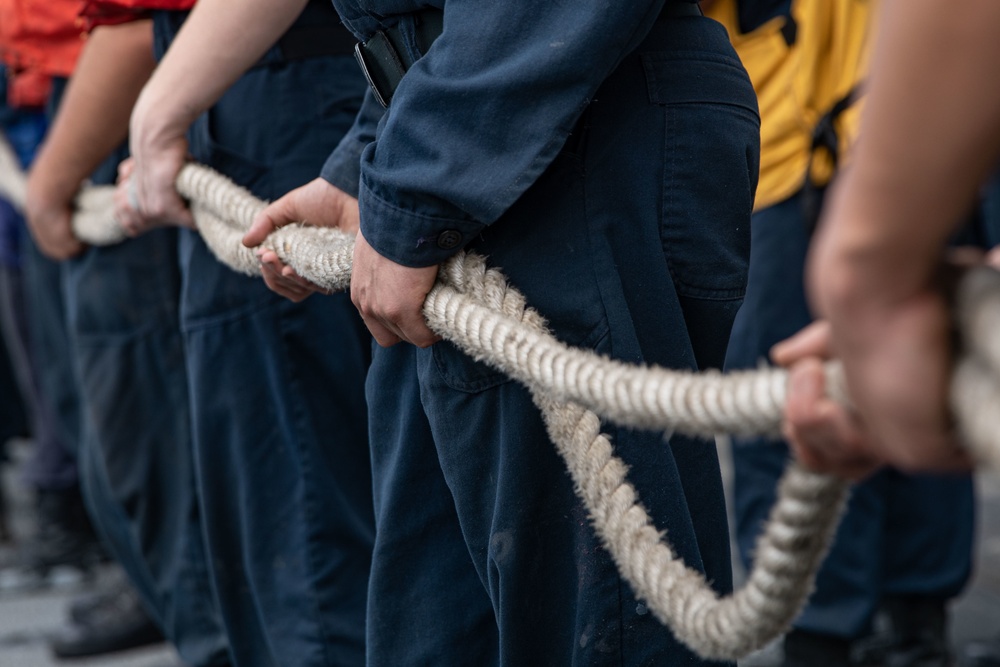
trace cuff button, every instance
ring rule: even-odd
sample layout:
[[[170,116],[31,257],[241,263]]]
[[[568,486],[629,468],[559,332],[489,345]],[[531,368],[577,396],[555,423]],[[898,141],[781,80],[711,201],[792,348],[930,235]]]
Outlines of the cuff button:
[[[437,245],[440,249],[449,250],[456,248],[462,241],[462,236],[461,232],[454,230],[445,230],[440,233],[437,238]]]

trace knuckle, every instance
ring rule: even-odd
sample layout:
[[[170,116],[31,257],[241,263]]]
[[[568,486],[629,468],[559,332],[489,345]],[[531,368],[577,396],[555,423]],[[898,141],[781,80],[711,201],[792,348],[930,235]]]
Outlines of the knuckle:
[[[403,320],[406,313],[404,309],[398,304],[391,304],[382,308],[381,309],[381,314],[386,319],[393,322],[400,322]]]

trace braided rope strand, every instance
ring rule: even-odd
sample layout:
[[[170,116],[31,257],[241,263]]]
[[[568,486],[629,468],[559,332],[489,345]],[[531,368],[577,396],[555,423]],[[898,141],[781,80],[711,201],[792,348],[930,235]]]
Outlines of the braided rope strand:
[[[757,546],[757,563],[744,588],[730,597],[719,599],[699,573],[686,567],[656,530],[626,476],[627,469],[600,430],[600,418],[569,398],[600,407],[601,414],[632,426],[669,429],[707,437],[723,429],[740,433],[778,432],[786,375],[780,369],[726,376],[634,367],[560,344],[548,333],[543,319],[496,269],[487,269],[484,257],[460,253],[440,268],[439,280],[425,300],[424,313],[430,327],[476,358],[505,371],[528,385],[598,534],[626,580],[660,620],[697,653],[713,659],[735,659],[761,647],[785,632],[812,592],[813,579],[841,515],[848,487],[841,481],[791,466],[779,486],[779,499]],[[327,289],[344,289],[348,285],[354,239],[331,229],[325,238],[306,239],[303,228],[278,230],[268,241],[282,260],[307,279]],[[237,208],[251,219],[258,211],[239,189],[209,193],[184,186],[182,193],[214,211]],[[231,227],[230,238],[220,242],[213,231],[205,239],[220,257],[245,229],[247,223]],[[198,173],[200,189],[208,182]],[[199,224],[226,225],[199,219]]]
[[[669,627],[678,638],[706,659],[734,660],[756,650],[786,631],[812,592],[814,575],[827,551],[846,502],[847,484],[832,477],[811,473],[794,464],[788,468],[779,486],[779,499],[757,544],[755,566],[745,586],[732,596],[720,599],[698,572],[686,567],[653,525],[633,486],[626,480],[627,466],[614,455],[609,438],[600,432],[600,418],[582,406],[553,397],[549,382],[527,382],[535,402],[541,410],[549,433],[573,478],[575,489],[589,511],[595,530],[613,557],[621,573],[660,621]],[[463,295],[486,309],[499,311],[541,336],[548,336],[543,318],[525,305],[524,296],[509,286],[499,270],[485,268],[484,258],[466,254],[451,261],[444,270],[446,282],[459,284]],[[440,327],[453,340],[453,327]],[[459,315],[443,319],[450,324],[461,319]],[[506,347],[494,341],[493,350]]]

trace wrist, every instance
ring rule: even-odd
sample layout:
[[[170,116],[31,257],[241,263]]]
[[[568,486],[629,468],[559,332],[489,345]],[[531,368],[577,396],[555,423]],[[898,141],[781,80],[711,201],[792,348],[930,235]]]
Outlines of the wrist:
[[[852,244],[847,240],[816,248],[808,269],[808,288],[815,313],[829,322],[831,351],[852,369],[880,364],[884,355],[900,353],[898,347],[914,336],[930,336],[947,340],[948,317],[944,298],[935,279],[938,264],[929,261],[925,274],[898,265],[893,249],[874,244]],[[941,330],[921,329],[931,321]]]
[[[813,307],[824,317],[865,317],[868,313],[889,310],[936,289],[935,280],[941,262],[942,242],[935,238],[923,237],[904,222],[889,219],[890,212],[875,206],[855,189],[845,196],[835,193],[810,250],[807,267],[807,287]]]
[[[25,204],[29,214],[46,209],[61,208],[67,209],[72,208],[73,202],[82,184],[79,180],[62,176],[58,170],[46,169],[44,161],[38,160],[29,174],[25,195]]]
[[[185,111],[176,100],[161,96],[156,89],[147,87],[140,95],[133,110],[130,122],[130,146],[133,156],[139,159],[150,153],[162,151],[185,139],[186,132],[197,116],[193,111]]]

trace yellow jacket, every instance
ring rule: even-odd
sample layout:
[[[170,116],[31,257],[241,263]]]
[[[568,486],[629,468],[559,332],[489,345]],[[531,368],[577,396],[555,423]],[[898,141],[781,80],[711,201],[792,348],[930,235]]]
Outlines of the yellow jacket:
[[[705,13],[725,25],[757,92],[761,117],[761,170],[755,209],[767,207],[789,197],[802,187],[809,166],[813,132],[821,118],[859,86],[864,78],[868,64],[868,38],[873,18],[874,0],[790,0],[791,25],[787,15],[777,16],[744,34],[740,31],[738,13],[740,0],[716,0]],[[855,103],[837,117],[835,124],[842,161],[857,132],[859,105]],[[812,172],[814,183],[825,185],[833,172],[828,155],[818,153]]]

